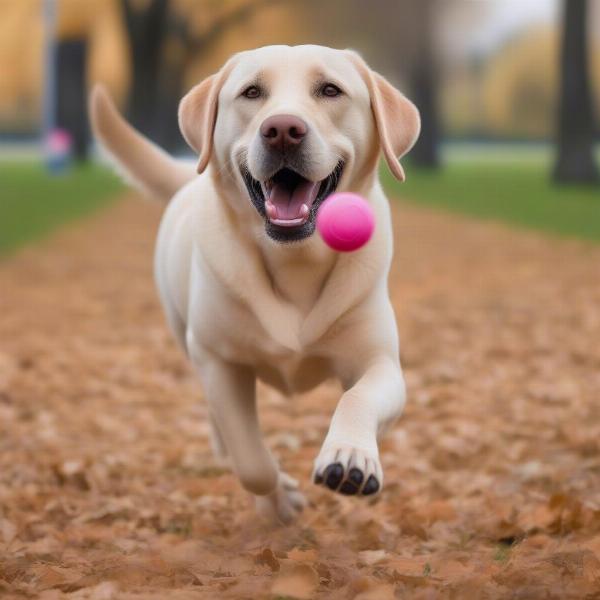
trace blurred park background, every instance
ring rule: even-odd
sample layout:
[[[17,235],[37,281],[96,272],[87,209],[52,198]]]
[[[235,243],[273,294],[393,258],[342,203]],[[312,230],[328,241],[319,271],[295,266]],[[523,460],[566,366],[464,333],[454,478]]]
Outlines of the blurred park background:
[[[316,600],[481,599],[574,600],[600,598],[600,80],[600,0],[0,0],[0,596],[1,600],[255,599],[312,598]],[[289,403],[268,387],[259,385],[261,429],[282,468],[300,481],[310,503],[297,525],[275,532],[263,529],[234,475],[211,456],[207,411],[196,376],[165,325],[151,276],[152,250],[164,207],[129,192],[102,160],[89,135],[85,96],[94,82],[103,82],[131,122],[172,154],[189,153],[176,127],[177,104],[186,91],[239,50],[275,43],[314,43],[354,48],[413,99],[422,112],[423,136],[404,162],[407,183],[393,182],[384,165],[381,172],[391,200],[395,254],[389,280],[390,297],[397,314],[408,393],[406,413],[380,447],[386,481],[381,495],[365,503],[309,485],[310,474],[341,390],[331,382]]]
[[[600,0],[370,0],[139,0],[0,0],[0,252],[4,252],[114,198],[120,183],[98,163],[86,116],[86,94],[92,83],[103,82],[134,125],[173,154],[188,152],[176,125],[177,102],[193,84],[215,70],[235,51],[270,44],[316,43],[358,49],[372,65],[399,86],[421,108],[423,135],[409,158],[408,183],[399,187],[383,172],[393,196],[562,234],[600,240],[600,198],[598,155],[600,100]]]

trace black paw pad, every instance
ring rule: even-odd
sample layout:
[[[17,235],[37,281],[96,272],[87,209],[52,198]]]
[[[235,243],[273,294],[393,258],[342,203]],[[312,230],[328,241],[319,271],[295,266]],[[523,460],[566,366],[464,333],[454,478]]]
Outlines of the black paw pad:
[[[376,493],[379,489],[379,483],[377,479],[372,475],[370,475],[362,491],[362,495],[371,495]]]
[[[338,463],[335,463],[330,465],[325,469],[323,477],[324,477],[326,485],[332,490],[336,490],[340,484],[343,478],[344,470],[342,464]]]
[[[347,480],[351,482],[357,487],[360,487],[363,481],[364,477],[363,473],[360,469],[356,468],[352,468],[349,472]]]
[[[353,495],[357,494],[364,478],[364,476],[361,470],[356,468],[352,468],[349,472],[346,481],[340,486],[339,492],[344,495]]]
[[[342,494],[345,495],[355,495],[358,491],[359,488],[355,486],[355,485],[348,481],[345,481],[341,486],[338,491]]]

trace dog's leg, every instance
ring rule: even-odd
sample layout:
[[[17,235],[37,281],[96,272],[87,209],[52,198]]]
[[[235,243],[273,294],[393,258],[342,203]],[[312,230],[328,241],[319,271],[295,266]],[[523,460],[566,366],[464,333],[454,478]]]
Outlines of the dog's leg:
[[[216,429],[231,459],[232,468],[239,478],[244,488],[256,496],[256,502],[258,510],[272,520],[284,523],[290,523],[304,506],[304,499],[297,489],[297,483],[287,475],[280,472],[276,462],[263,442],[258,420],[256,408],[255,373],[251,368],[226,363],[213,357],[198,360],[191,356],[200,373],[205,394]]]
[[[383,482],[383,475],[378,453],[377,438],[401,413],[405,400],[405,386],[399,363],[386,356],[371,361],[354,383],[342,396],[333,416],[328,433],[316,461],[313,476],[315,482],[346,495],[358,494],[367,496],[379,492]]]
[[[220,432],[215,417],[209,412],[210,442],[214,457],[217,463],[222,467],[229,466],[229,456],[226,445]]]

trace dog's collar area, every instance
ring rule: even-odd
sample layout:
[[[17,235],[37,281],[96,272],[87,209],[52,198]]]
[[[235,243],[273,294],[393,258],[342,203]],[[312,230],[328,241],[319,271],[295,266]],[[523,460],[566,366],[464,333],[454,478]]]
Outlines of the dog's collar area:
[[[282,243],[303,240],[314,232],[317,211],[322,201],[337,189],[345,164],[340,160],[330,175],[320,182],[311,182],[295,171],[287,167],[282,168],[270,179],[262,183],[254,178],[245,166],[241,166],[241,173],[250,198],[258,213],[264,218],[266,232],[273,239]]]

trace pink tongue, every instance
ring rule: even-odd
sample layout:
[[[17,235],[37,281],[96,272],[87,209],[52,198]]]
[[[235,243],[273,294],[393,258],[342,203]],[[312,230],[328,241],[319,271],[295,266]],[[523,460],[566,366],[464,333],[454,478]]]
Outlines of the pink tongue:
[[[316,182],[305,181],[297,186],[292,192],[284,186],[279,184],[274,185],[269,196],[268,201],[276,208],[276,220],[292,220],[302,218],[308,215],[302,214],[301,209],[302,205],[306,204],[309,210],[316,197],[319,184]]]

